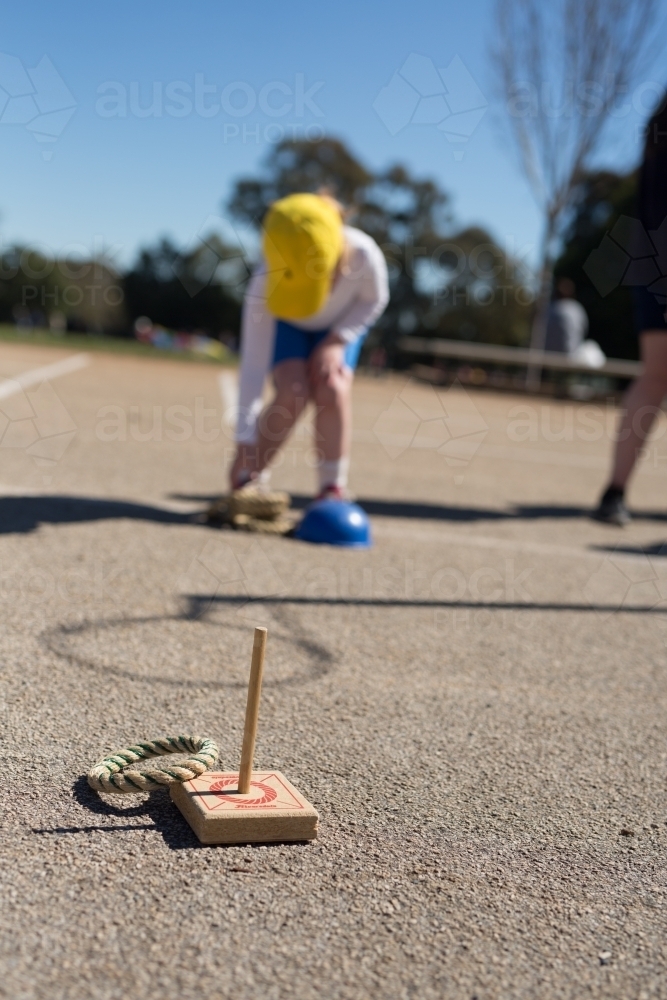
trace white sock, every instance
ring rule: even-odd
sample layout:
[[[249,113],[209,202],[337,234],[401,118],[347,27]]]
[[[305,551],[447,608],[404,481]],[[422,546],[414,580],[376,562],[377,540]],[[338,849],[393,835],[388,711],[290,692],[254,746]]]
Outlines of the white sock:
[[[336,486],[342,488],[347,487],[350,460],[349,457],[344,456],[336,460],[322,461],[318,466],[319,489],[321,491],[330,486]]]
[[[251,472],[248,470],[241,470],[237,478],[236,489],[240,489],[252,480],[256,484],[265,488],[269,485],[271,474],[271,467],[266,467],[253,479]]]

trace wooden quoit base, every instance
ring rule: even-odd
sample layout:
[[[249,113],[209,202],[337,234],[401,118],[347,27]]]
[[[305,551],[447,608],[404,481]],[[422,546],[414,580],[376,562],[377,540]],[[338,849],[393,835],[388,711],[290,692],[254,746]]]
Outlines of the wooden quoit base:
[[[171,796],[202,844],[228,844],[269,843],[312,840],[317,837],[318,812],[279,771],[253,771],[248,794],[238,793],[238,772],[210,772],[184,783],[170,786]]]
[[[240,766],[238,773],[226,772],[208,772],[186,782],[171,786],[171,797],[203,844],[269,843],[313,840],[317,834],[318,813],[287,780],[283,775],[276,771],[253,771],[253,759],[258,721],[267,632],[265,627],[255,627]]]

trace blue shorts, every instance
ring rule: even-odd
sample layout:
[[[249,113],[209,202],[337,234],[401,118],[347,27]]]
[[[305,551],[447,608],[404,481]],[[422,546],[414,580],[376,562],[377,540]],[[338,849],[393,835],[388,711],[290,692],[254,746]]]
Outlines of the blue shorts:
[[[276,320],[275,336],[272,369],[285,360],[300,359],[307,360],[317,346],[328,334],[330,330],[305,330],[281,320]],[[344,356],[344,364],[353,371],[357,366],[362,345],[366,335],[366,330],[355,342],[346,346]]]

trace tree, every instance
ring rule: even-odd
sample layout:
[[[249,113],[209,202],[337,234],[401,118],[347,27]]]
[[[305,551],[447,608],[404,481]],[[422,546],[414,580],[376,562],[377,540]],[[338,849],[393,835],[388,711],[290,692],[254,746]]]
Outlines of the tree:
[[[95,259],[53,258],[31,247],[14,246],[7,249],[0,256],[0,322],[14,321],[23,326],[52,326],[57,329],[114,334],[123,331],[126,325],[121,277],[111,264],[103,258]]]
[[[358,161],[339,139],[327,138],[314,141],[285,141],[272,149],[258,178],[239,179],[226,208],[237,220],[258,226],[272,201],[293,192],[327,189],[350,209],[350,221],[373,237],[383,250],[389,266],[391,301],[368,341],[368,348],[382,344],[387,350],[391,361],[397,336],[412,333],[496,340],[498,335],[486,319],[491,317],[488,297],[484,304],[469,293],[480,282],[494,285],[508,263],[489,235],[480,230],[467,230],[460,234],[455,233],[447,196],[432,179],[416,179],[402,165],[394,165],[375,174]],[[498,326],[514,343],[521,335],[510,299],[508,316]],[[494,257],[493,275],[481,273],[485,253]],[[458,297],[447,294],[452,281],[467,287]]]
[[[449,247],[451,269],[444,284],[439,288],[433,300],[435,306],[425,317],[424,321],[433,336],[511,346],[526,346],[529,336],[532,295],[525,285],[525,267],[504,252],[494,241],[489,233],[477,227],[470,227],[452,235]]]
[[[58,291],[56,262],[42,253],[29,247],[13,246],[5,249],[0,257],[0,322],[11,322],[15,320],[23,325],[47,326],[49,312],[60,307]]]
[[[554,265],[567,216],[573,205],[576,190],[597,151],[612,112],[621,95],[626,94],[646,53],[646,40],[654,24],[657,6],[656,0],[553,0],[497,0],[497,42],[493,53],[497,84],[506,106],[510,128],[522,168],[543,213],[537,301],[531,335],[531,347],[537,351],[544,346],[547,312],[551,293]],[[531,365],[528,376],[530,386],[539,382],[539,365]]]
[[[373,179],[371,174],[354,158],[341,141],[331,138],[319,140],[285,140],[272,147],[259,177],[239,179],[226,208],[233,217],[256,226],[260,225],[269,206],[273,201],[295,192],[314,192],[321,188],[329,188],[345,205],[358,205],[363,197],[363,192]]]
[[[554,267],[555,277],[568,277],[575,283],[578,297],[588,313],[590,337],[599,343],[604,352],[610,357],[636,359],[638,355],[638,345],[633,326],[631,289],[629,285],[620,283],[603,297],[592,282],[588,274],[591,255],[597,251],[620,218],[634,217],[637,188],[637,171],[622,175],[608,171],[596,171],[584,176],[574,190],[572,210],[563,234],[562,251]]]
[[[212,234],[190,252],[181,252],[167,239],[162,239],[156,246],[142,249],[134,266],[123,279],[127,315],[132,323],[139,316],[147,316],[155,323],[181,331],[202,331],[216,338],[223,332],[238,330],[240,319],[240,295],[241,279],[247,272],[238,251],[228,247]]]

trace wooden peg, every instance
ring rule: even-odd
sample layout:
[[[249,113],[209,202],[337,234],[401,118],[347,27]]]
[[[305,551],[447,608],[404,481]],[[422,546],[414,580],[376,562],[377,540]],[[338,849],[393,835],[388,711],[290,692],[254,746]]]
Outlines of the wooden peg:
[[[279,771],[252,771],[267,634],[267,628],[255,627],[242,749],[240,772],[206,772],[199,777],[183,783],[170,785],[170,795],[202,843],[212,844],[268,843],[312,840],[317,837],[318,812]]]
[[[255,627],[254,634],[250,676],[248,690],[244,730],[238,786],[238,793],[243,794],[248,794],[250,787],[255,744],[258,722],[262,680],[266,645],[268,633],[266,627]]]

